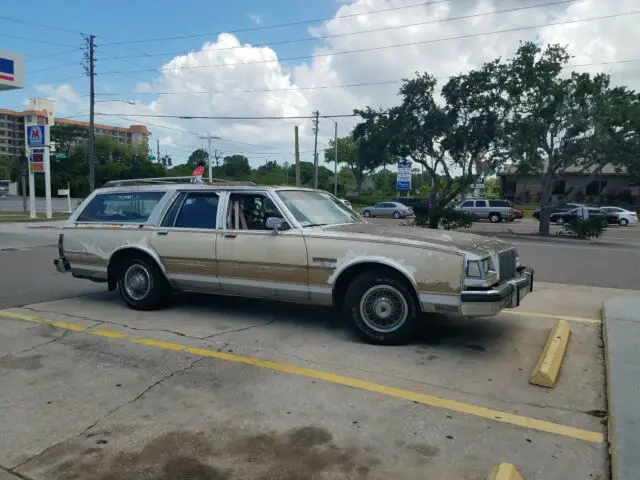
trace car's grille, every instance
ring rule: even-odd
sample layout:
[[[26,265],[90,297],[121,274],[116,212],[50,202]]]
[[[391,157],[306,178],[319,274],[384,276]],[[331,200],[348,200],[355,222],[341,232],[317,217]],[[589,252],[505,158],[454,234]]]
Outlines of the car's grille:
[[[500,281],[503,281],[511,279],[515,277],[517,272],[516,267],[517,261],[516,263],[517,251],[513,248],[502,252],[498,253],[499,269]]]

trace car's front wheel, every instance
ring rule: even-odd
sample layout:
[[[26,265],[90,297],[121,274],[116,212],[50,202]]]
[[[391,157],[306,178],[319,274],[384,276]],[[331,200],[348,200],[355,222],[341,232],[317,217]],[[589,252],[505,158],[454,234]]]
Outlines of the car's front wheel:
[[[170,292],[170,286],[157,265],[151,260],[141,256],[139,257],[132,257],[125,261],[121,266],[118,279],[118,287],[121,297],[128,306],[136,310],[152,310],[160,308],[166,305]]]
[[[384,345],[395,345],[407,343],[414,337],[418,324],[418,306],[407,282],[399,276],[382,270],[371,270],[363,273],[354,279],[347,289],[343,305],[343,311],[345,318],[349,319],[357,335],[365,341],[369,343]]]
[[[623,218],[619,220],[619,225],[623,227],[627,226],[629,223],[629,221],[627,219]]]
[[[393,214],[393,218],[396,219],[400,219],[401,217],[401,216],[400,212],[396,211]]]

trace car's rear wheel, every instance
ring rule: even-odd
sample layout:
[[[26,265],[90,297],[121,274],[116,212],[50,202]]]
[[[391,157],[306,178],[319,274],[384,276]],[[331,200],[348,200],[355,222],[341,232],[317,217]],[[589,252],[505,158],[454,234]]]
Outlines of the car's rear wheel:
[[[393,213],[393,218],[395,219],[399,219],[401,216],[401,214],[397,211]]]
[[[384,345],[395,345],[407,343],[414,337],[418,324],[418,305],[407,281],[397,275],[381,270],[371,270],[363,273],[354,279],[346,290],[343,306],[343,313],[345,318],[349,319],[357,335],[368,343]]]
[[[125,260],[119,269],[118,286],[121,297],[128,306],[136,310],[152,310],[160,308],[167,304],[170,291],[170,286],[157,265],[152,260],[139,256],[135,256]]]
[[[624,227],[628,225],[629,223],[629,221],[627,219],[623,218],[619,220],[619,225]]]
[[[498,223],[502,221],[502,216],[498,213],[491,213],[489,217],[490,222],[493,223]]]
[[[371,212],[369,210],[366,210],[363,212],[363,216],[367,218],[371,217]]]

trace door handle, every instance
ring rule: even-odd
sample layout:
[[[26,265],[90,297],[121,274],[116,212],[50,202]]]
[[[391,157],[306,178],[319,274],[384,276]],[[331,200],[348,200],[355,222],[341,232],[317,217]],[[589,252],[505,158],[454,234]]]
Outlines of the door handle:
[[[164,236],[168,235],[169,231],[167,230],[161,230],[163,231],[158,231],[157,233],[160,237],[160,235]]]
[[[224,237],[227,238],[235,238],[237,237],[237,233],[227,232],[225,234],[224,232]]]

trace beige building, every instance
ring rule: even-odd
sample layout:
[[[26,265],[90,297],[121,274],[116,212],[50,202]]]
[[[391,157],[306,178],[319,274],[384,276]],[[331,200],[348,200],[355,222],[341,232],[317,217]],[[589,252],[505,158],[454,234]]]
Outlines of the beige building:
[[[0,109],[0,155],[24,155],[25,123],[46,123],[47,115],[45,111],[37,111],[33,110],[19,111]],[[104,136],[116,139],[119,143],[129,145],[136,143],[147,143],[151,132],[143,125],[132,125],[127,128],[95,123],[95,136]],[[58,125],[74,125],[89,128],[89,123],[57,117],[54,123]]]

